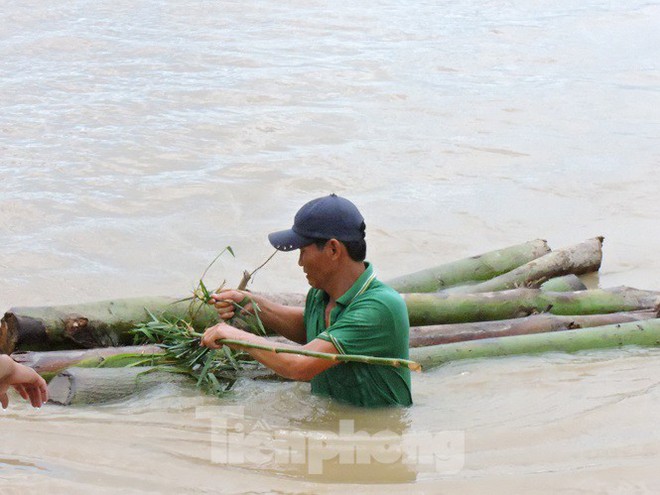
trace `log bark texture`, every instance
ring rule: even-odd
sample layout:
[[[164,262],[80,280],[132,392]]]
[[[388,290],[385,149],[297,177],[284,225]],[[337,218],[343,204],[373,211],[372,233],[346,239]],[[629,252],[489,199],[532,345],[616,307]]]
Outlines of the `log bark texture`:
[[[650,309],[656,309],[660,303],[660,292],[645,291],[624,287],[609,289],[600,289],[569,292],[545,292],[538,289],[529,289],[525,288],[494,292],[471,294],[402,294],[408,308],[411,326],[415,326],[509,319],[522,317],[537,313],[549,313],[562,315],[599,314]]]
[[[450,361],[465,359],[471,359],[551,352],[574,352],[591,349],[617,348],[625,346],[660,346],[660,318],[651,320],[548,333],[514,336],[437,345],[411,349],[410,358],[421,364],[423,369],[427,370]]]
[[[551,252],[518,267],[511,271],[475,285],[454,287],[447,290],[450,294],[488,292],[512,289],[522,287],[538,288],[545,282],[553,278],[570,274],[577,275],[598,271],[602,261],[602,237],[597,237],[571,247]]]
[[[575,315],[569,316],[546,314],[537,314],[521,318],[492,321],[411,327],[410,332],[410,348],[458,342],[481,339],[559,331],[652,319],[658,317],[658,312],[651,310],[646,311],[622,312],[617,313],[593,315]]]
[[[389,280],[387,283],[399,292],[433,292],[461,284],[487,280],[496,276],[510,271],[530,261],[551,252],[546,241],[538,239],[521,244],[489,252],[476,256],[448,263]]]

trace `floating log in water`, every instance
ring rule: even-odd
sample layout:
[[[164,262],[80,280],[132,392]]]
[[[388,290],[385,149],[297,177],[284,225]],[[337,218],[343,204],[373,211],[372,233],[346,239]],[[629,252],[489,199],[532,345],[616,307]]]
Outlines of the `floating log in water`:
[[[455,287],[448,289],[449,293],[455,294],[460,293],[464,294],[468,293],[489,292],[511,289],[519,287],[537,288],[543,283],[553,278],[569,274],[578,275],[598,271],[602,260],[602,237],[597,237],[571,247],[551,252],[529,262],[511,271],[488,280],[474,285]]]
[[[550,249],[545,240],[536,239],[532,241],[445,264],[389,280],[388,284],[401,293],[410,292],[433,292],[457,285],[472,282],[484,281],[512,270],[532,260],[549,253]]]
[[[0,351],[9,354],[16,350],[46,350],[116,346],[133,344],[132,330],[136,325],[150,320],[149,311],[161,318],[175,319],[190,318],[190,301],[181,302],[169,297],[146,297],[86,303],[75,305],[13,308],[4,314],[0,327]],[[200,330],[217,323],[218,316],[213,307],[197,303],[194,312],[194,327]]]
[[[50,401],[62,405],[98,404],[125,399],[133,395],[140,394],[162,384],[173,384],[186,390],[192,391],[196,389],[196,380],[187,374],[167,371],[163,368],[147,366],[136,366],[132,367],[91,368],[73,367],[59,372],[50,382],[48,386]],[[260,380],[273,381],[288,381],[257,362],[243,362],[241,370],[231,377],[220,377],[221,382],[226,384],[228,389],[236,386],[244,381]],[[240,377],[239,381],[235,382]]]
[[[408,308],[411,325],[415,326],[495,320],[524,317],[532,314],[545,312],[563,315],[601,314],[649,309],[655,309],[660,303],[660,292],[645,291],[624,287],[609,289],[600,289],[569,292],[545,292],[538,289],[529,289],[525,288],[494,292],[471,294],[447,294],[443,293],[423,294],[402,294]]]
[[[582,281],[577,275],[571,274],[553,278],[541,284],[540,289],[549,292],[565,292],[585,290],[587,289],[586,285]]]
[[[410,352],[410,358],[419,363],[424,370],[455,360],[542,353],[547,352],[574,352],[593,349],[616,348],[626,346],[660,346],[660,319],[649,320],[557,332],[512,336],[414,348]]]
[[[418,347],[498,337],[558,331],[607,325],[611,324],[645,320],[657,318],[658,312],[651,310],[645,311],[623,312],[616,313],[593,315],[575,315],[569,316],[546,314],[538,314],[521,318],[492,321],[410,327],[410,347]]]
[[[10,354],[16,350],[48,351],[62,349],[73,349],[128,345],[134,343],[132,330],[136,325],[150,321],[150,312],[159,318],[172,320],[183,319],[190,321],[191,317],[190,302],[168,297],[145,297],[143,298],[131,298],[69,305],[40,307],[20,307],[11,309],[5,313],[0,326],[0,352]],[[218,317],[213,306],[196,303],[192,312],[195,329],[200,331],[217,323]],[[280,304],[304,306],[305,294],[263,294]],[[253,321],[247,318],[245,325],[254,325]]]
[[[140,346],[107,347],[102,348],[40,352],[33,351],[21,352],[15,352],[11,356],[15,361],[32,368],[43,376],[60,371],[73,366],[83,366],[87,367],[100,366],[110,358],[125,355],[129,355],[135,358],[150,356],[163,353],[163,349],[155,345],[144,345]]]
[[[104,368],[80,368],[74,367],[61,372],[52,379],[48,386],[49,401],[63,405],[86,404],[94,404],[124,399],[134,394],[141,393],[161,384],[172,383],[183,385],[194,386],[194,382],[187,376],[163,371],[159,371],[152,367]]]

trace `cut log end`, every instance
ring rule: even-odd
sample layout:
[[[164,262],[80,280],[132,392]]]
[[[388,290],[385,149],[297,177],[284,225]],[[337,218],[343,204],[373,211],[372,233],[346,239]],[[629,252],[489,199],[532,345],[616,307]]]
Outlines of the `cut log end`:
[[[13,313],[6,312],[0,323],[0,353],[6,354],[10,354],[15,351],[17,340],[17,334],[16,330],[15,317]]]
[[[48,384],[48,389],[49,401],[61,405],[71,405],[75,393],[74,386],[76,385],[70,373],[64,371],[54,377]]]

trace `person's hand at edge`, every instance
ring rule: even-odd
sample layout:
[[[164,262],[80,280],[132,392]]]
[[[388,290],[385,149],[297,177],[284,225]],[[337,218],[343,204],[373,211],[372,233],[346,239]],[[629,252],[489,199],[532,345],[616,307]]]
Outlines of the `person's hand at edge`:
[[[33,407],[39,408],[44,403],[48,400],[48,391],[46,381],[32,369],[16,362],[7,355],[0,355],[0,402],[4,410],[8,407],[9,401],[7,391],[11,385],[20,395],[24,399],[29,401]]]

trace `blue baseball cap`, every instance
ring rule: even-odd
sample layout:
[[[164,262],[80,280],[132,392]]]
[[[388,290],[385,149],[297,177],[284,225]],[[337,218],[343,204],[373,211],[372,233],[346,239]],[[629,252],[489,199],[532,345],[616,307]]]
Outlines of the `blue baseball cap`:
[[[268,234],[269,241],[277,250],[290,251],[312,244],[316,239],[336,239],[342,241],[358,241],[365,238],[365,226],[364,219],[355,205],[346,199],[331,193],[331,195],[315,199],[302,206],[295,216],[293,228]]]

